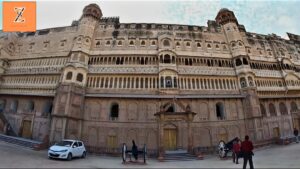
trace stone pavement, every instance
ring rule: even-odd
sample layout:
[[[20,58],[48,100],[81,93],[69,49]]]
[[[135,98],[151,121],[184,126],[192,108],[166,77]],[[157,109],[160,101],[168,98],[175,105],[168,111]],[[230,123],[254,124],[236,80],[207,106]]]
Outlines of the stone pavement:
[[[239,165],[233,164],[231,159],[227,160],[220,160],[216,155],[206,156],[205,155],[204,160],[189,161],[159,162],[155,159],[149,159],[147,165],[128,164],[124,166],[121,162],[121,157],[113,157],[92,155],[88,155],[86,159],[75,159],[71,161],[55,160],[49,160],[47,157],[47,151],[35,151],[21,147],[6,143],[0,141],[0,167],[3,168],[71,168],[139,168],[242,168],[242,158]],[[300,168],[300,144],[294,143],[286,146],[272,146],[259,149],[255,151],[254,162],[254,168]]]

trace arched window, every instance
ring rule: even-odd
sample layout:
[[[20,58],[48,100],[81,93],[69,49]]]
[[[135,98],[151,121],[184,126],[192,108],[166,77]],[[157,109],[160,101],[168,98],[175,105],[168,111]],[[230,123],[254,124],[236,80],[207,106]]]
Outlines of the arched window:
[[[267,115],[265,107],[263,104],[260,104],[261,115],[264,117],[267,117]]]
[[[236,46],[234,41],[233,43],[232,41],[231,46],[231,47],[235,47]]]
[[[117,103],[113,103],[111,106],[110,113],[110,120],[117,120],[119,115],[119,105]]]
[[[291,104],[291,112],[293,113],[298,111],[298,108],[296,103],[292,101]]]
[[[175,112],[175,109],[173,104],[171,105],[170,105],[166,111],[167,112]]]
[[[186,42],[186,46],[188,47],[192,46],[190,44],[190,42]]]
[[[49,114],[51,114],[53,106],[52,102],[50,101],[46,101],[48,102],[45,102],[43,109],[43,115],[46,116]]]
[[[122,46],[122,41],[118,41],[118,46]]]
[[[243,77],[242,78],[241,76],[240,81],[241,88],[243,88],[247,87],[246,79]]]
[[[0,100],[0,113],[4,111],[6,106],[6,100]]]
[[[201,43],[199,41],[197,44],[198,49],[199,48],[201,48]]]
[[[252,77],[249,76],[248,78],[249,86],[254,86],[254,83]]]
[[[185,60],[185,65],[189,65],[189,61],[186,57]]]
[[[66,78],[67,80],[71,80],[72,78],[72,72],[68,72]]]
[[[27,104],[27,111],[31,112],[34,111],[34,102],[33,101],[29,101]]]
[[[170,45],[170,41],[166,39],[163,41],[163,46],[169,47]]]
[[[100,45],[100,41],[97,41],[96,46],[97,47],[101,46]]]
[[[216,104],[216,115],[219,121],[220,120],[224,120],[225,119],[225,115],[224,108],[223,104],[219,102],[219,103]]]
[[[165,79],[167,80],[165,80],[166,84],[165,83],[166,88],[171,88],[172,86],[172,78],[169,76],[168,75]]]
[[[18,100],[13,100],[10,107],[10,110],[14,112],[17,112],[18,108]]]
[[[135,45],[133,44],[135,43],[131,40],[129,44],[131,46]]]
[[[288,113],[287,108],[285,104],[286,103],[280,102],[279,107],[281,115],[287,115]]]
[[[110,41],[106,41],[106,46],[109,46],[110,45]]]
[[[156,42],[155,41],[152,41],[151,45],[154,45],[152,46],[156,45]]]
[[[145,41],[142,41],[141,44],[141,46],[145,46]]]
[[[235,60],[236,64],[236,66],[238,66],[242,65],[242,63],[241,58],[240,60],[239,58]]]
[[[273,103],[270,103],[269,106],[269,112],[271,116],[277,116],[276,109]]]
[[[176,47],[180,47],[180,42],[176,42]]]
[[[167,55],[164,55],[164,59],[163,63],[171,63],[171,58],[169,54],[165,54]]]
[[[210,44],[209,44],[207,44],[207,48],[209,48],[210,50],[211,46]]]
[[[178,78],[174,77],[174,84],[173,82],[175,89],[177,86],[177,79]]]
[[[243,63],[244,65],[248,65],[248,62],[246,58],[243,58]]]
[[[78,73],[76,80],[80,82],[84,81],[83,80],[83,74],[82,73]]]

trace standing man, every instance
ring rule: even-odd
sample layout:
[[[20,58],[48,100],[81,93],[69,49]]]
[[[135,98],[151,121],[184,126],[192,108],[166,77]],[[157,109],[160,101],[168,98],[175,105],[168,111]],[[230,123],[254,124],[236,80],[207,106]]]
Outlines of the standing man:
[[[246,134],[245,139],[241,144],[241,150],[243,154],[244,161],[243,165],[243,169],[246,169],[247,163],[249,160],[250,169],[254,169],[253,164],[252,158],[253,154],[253,145],[251,141],[249,141],[249,136],[247,135]]]
[[[240,147],[239,140],[240,139],[236,138],[233,144],[233,163],[239,164],[238,161],[239,156],[240,152]]]
[[[132,140],[132,145],[133,143],[132,148],[132,154],[136,161],[138,160],[138,147],[136,145],[134,140]]]
[[[294,128],[294,134],[296,138],[296,143],[299,143],[299,139],[298,136],[299,132],[297,128]]]

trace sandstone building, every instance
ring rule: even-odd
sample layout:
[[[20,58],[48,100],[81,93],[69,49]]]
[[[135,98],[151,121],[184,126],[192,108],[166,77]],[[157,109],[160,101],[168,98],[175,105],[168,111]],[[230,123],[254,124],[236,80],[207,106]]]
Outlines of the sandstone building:
[[[35,140],[43,140],[47,138],[52,142],[67,138],[75,138],[82,139],[91,151],[111,153],[118,152],[123,142],[131,145],[132,138],[141,146],[146,143],[150,153],[161,155],[167,150],[185,149],[191,151],[199,150],[204,151],[216,146],[221,139],[227,141],[237,136],[242,138],[247,133],[254,142],[291,135],[294,125],[299,129],[300,85],[300,36],[288,33],[289,41],[273,34],[265,35],[247,32],[244,26],[239,23],[233,12],[227,9],[221,9],[214,20],[209,20],[207,26],[178,25],[146,23],[120,23],[118,17],[103,17],[100,8],[95,4],[90,4],[84,8],[81,18],[70,26],[45,29],[26,33],[0,33],[0,112],[0,132],[6,132],[9,124],[10,134]]]

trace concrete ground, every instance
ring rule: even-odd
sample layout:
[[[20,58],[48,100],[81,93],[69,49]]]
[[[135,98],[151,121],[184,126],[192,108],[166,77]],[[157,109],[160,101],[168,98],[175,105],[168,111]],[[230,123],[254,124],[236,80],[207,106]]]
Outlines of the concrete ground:
[[[220,160],[216,155],[206,156],[205,155],[204,160],[186,161],[159,162],[155,159],[149,159],[146,165],[131,164],[123,165],[121,161],[121,157],[114,157],[91,155],[87,155],[86,159],[75,159],[71,161],[55,160],[49,160],[47,157],[47,151],[35,151],[10,144],[0,141],[0,167],[3,168],[74,168],[143,168],[242,168],[242,159],[239,160],[240,164],[233,164],[232,160]],[[272,146],[258,149],[254,152],[255,154],[253,159],[255,168],[300,168],[300,144],[293,143],[285,146]]]

